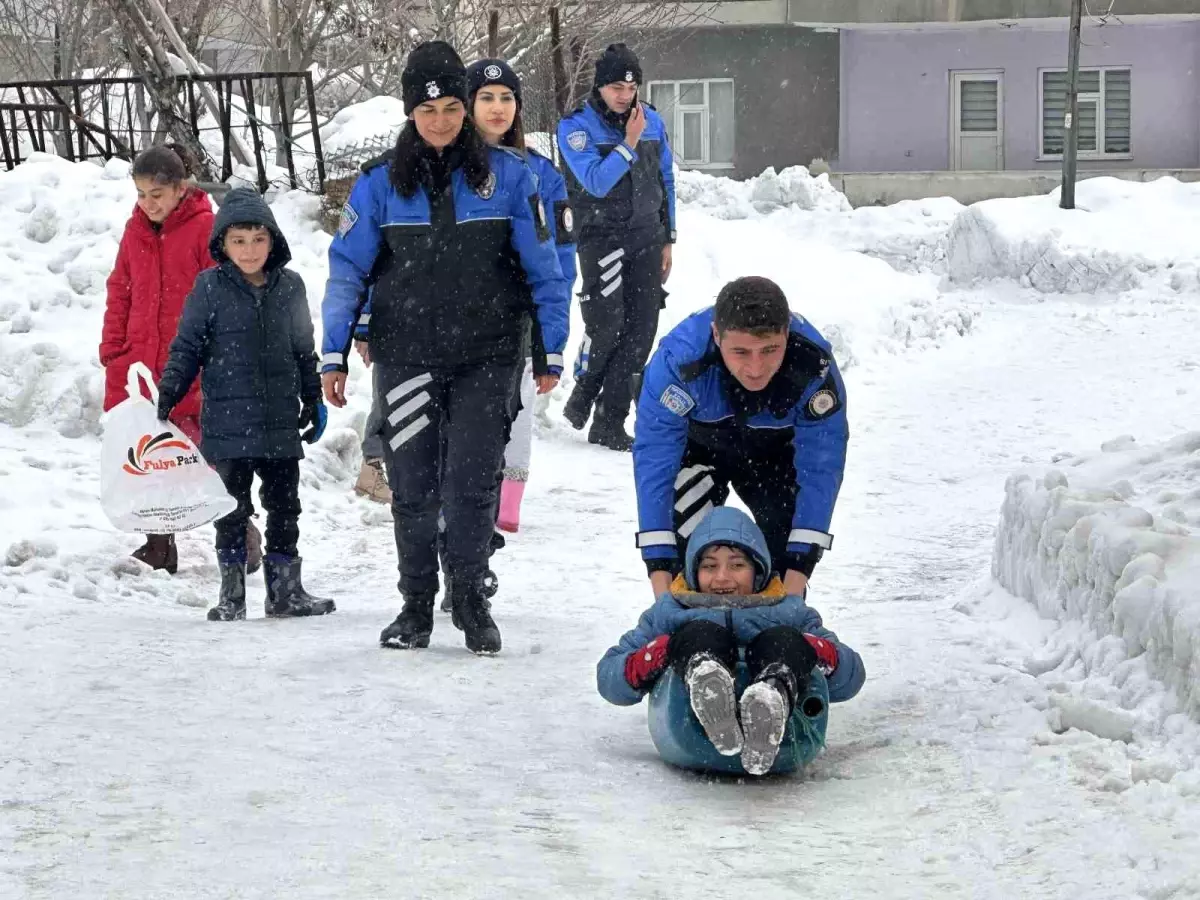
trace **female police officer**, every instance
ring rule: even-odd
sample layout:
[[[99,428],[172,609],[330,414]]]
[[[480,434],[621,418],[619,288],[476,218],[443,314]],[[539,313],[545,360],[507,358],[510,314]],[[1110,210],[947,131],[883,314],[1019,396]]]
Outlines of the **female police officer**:
[[[522,324],[531,291],[551,373],[560,371],[568,332],[569,288],[560,268],[531,172],[516,153],[486,146],[466,117],[467,84],[465,67],[449,44],[431,41],[412,50],[402,77],[404,107],[410,116],[393,150],[365,169],[351,192],[329,252],[330,275],[323,304],[322,380],[330,404],[345,405],[346,362],[368,283],[372,285],[369,342],[375,367],[375,395],[386,416],[386,455],[404,609],[381,634],[381,644],[403,648],[428,646],[438,583],[437,533],[439,505],[445,517],[454,624],[464,631],[467,648],[476,653],[498,653],[502,644],[483,592],[496,498],[496,474],[504,450],[508,393],[521,351]]]

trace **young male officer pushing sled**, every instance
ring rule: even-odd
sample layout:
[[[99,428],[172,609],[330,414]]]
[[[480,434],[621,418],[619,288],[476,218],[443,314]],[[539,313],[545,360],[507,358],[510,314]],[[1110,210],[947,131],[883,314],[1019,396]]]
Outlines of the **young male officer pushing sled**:
[[[724,503],[732,485],[764,533],[774,567],[783,578],[787,594],[803,594],[816,563],[833,542],[829,527],[842,479],[848,438],[845,389],[828,343],[810,323],[790,311],[782,290],[767,278],[743,277],[724,286],[715,306],[690,316],[664,337],[647,367],[638,406],[633,452],[639,519],[638,541],[656,596],[668,590],[690,535],[709,510]]]

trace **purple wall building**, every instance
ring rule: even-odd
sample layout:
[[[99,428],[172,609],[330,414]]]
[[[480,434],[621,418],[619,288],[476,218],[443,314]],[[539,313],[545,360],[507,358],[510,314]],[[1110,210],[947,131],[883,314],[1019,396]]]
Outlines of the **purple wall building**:
[[[837,170],[848,172],[1053,169],[1061,165],[1061,133],[1068,38],[1062,22],[880,28],[845,28],[840,32],[839,147]],[[1114,21],[1104,27],[1085,21],[1081,57],[1080,168],[1167,169],[1200,167],[1200,21],[1180,21],[1150,24]]]

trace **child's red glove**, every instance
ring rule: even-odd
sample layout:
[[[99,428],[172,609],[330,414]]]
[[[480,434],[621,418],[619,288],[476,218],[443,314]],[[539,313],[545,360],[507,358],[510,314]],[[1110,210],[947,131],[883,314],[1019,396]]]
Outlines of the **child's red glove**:
[[[816,653],[818,658],[818,667],[824,676],[828,676],[836,670],[839,660],[837,646],[831,642],[817,636],[806,633],[804,637]]]
[[[667,667],[667,659],[669,636],[661,635],[627,656],[624,671],[626,681],[635,690],[642,691],[650,688]]]

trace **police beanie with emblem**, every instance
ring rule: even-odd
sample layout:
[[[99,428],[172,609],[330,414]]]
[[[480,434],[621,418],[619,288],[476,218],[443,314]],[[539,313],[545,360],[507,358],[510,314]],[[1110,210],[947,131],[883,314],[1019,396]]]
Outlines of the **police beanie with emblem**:
[[[624,42],[609,45],[596,62],[594,87],[599,88],[618,82],[642,84],[642,70],[637,56]]]
[[[409,54],[402,75],[402,91],[404,108],[407,115],[411,115],[417,106],[427,101],[447,97],[455,97],[466,103],[468,99],[466,69],[459,55],[448,43],[441,41],[432,41],[418,45]]]
[[[473,100],[477,92],[485,86],[497,84],[512,89],[519,107],[522,103],[521,82],[514,70],[504,60],[496,59],[484,59],[471,64],[467,69],[467,86],[469,99]]]

